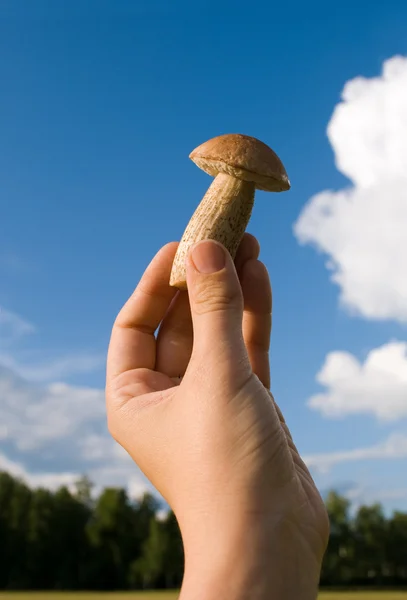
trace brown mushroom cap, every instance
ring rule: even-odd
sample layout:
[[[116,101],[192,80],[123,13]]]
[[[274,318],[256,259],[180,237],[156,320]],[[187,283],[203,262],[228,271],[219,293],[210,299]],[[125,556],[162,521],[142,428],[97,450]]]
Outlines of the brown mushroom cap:
[[[256,188],[265,191],[281,192],[290,189],[290,183],[284,167],[276,153],[264,143],[253,137],[240,134],[226,134],[214,138],[202,144],[192,151],[189,157],[198,167],[214,177],[219,173],[224,173],[246,181],[254,182]]]

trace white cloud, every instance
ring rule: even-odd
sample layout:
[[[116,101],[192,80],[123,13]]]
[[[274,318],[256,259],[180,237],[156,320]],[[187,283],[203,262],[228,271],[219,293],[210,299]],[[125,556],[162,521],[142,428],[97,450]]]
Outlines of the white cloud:
[[[383,442],[373,446],[357,448],[351,450],[336,452],[315,454],[302,457],[304,461],[310,469],[314,469],[320,472],[326,473],[333,467],[338,464],[370,460],[393,459],[407,458],[407,435],[399,434],[392,434]]]
[[[407,487],[397,488],[392,488],[388,489],[386,488],[377,489],[370,486],[359,485],[348,490],[344,495],[350,500],[358,504],[362,504],[377,502],[383,502],[403,500],[407,500]]]
[[[72,386],[64,383],[54,383],[47,385],[40,385],[26,380],[11,370],[0,366],[0,442],[4,452],[0,454],[0,468],[36,487],[40,486],[53,489],[66,485],[71,488],[76,480],[85,472],[94,481],[96,494],[105,486],[127,487],[130,497],[138,497],[147,490],[153,493],[154,489],[125,450],[113,440],[107,430],[104,390],[87,387]],[[51,471],[44,469],[44,459],[46,465],[50,463],[57,466]],[[65,467],[59,472],[57,467],[62,461]],[[27,463],[36,466],[35,470],[26,466]],[[19,456],[18,461],[10,456]]]
[[[72,374],[88,373],[99,369],[105,365],[106,359],[105,354],[94,354],[79,352],[72,355],[64,356],[58,359],[35,365],[19,365],[19,371],[23,376],[32,381],[46,381],[59,380]]]
[[[127,463],[113,463],[108,466],[101,466],[97,468],[91,468],[86,469],[86,474],[94,484],[93,493],[95,495],[99,494],[106,487],[122,487],[126,488],[130,498],[135,499],[140,498],[146,491],[157,495],[156,491],[148,480],[142,474],[138,472],[132,460],[128,457]],[[73,492],[76,487],[76,483],[83,475],[83,471],[39,472],[33,472],[24,467],[22,463],[10,459],[4,454],[0,452],[0,471],[3,471],[23,481],[31,487],[36,488],[41,487],[54,491],[63,486],[65,486]]]
[[[62,486],[66,486],[71,489],[73,489],[74,483],[78,478],[78,474],[66,472],[50,473],[29,473],[21,463],[9,459],[4,454],[0,453],[0,471],[4,471],[13,476],[24,481],[32,487],[43,487],[51,490],[55,490]]]
[[[97,462],[101,461],[105,464],[110,462],[119,460],[125,462],[133,464],[132,460],[126,451],[118,443],[114,441],[112,437],[100,434],[96,434],[90,433],[78,443],[81,449],[81,455],[83,459],[89,462]]]
[[[24,335],[32,333],[35,331],[35,327],[30,323],[16,314],[0,306],[0,344],[4,346],[4,345],[14,341]]]
[[[405,504],[407,500],[407,487],[381,487],[374,482],[370,483],[363,482],[359,482],[347,488],[349,489],[339,492],[350,501],[350,513],[353,517],[361,506],[370,506],[377,503],[381,504],[385,514],[390,517],[395,510],[401,510],[405,513]]]
[[[72,373],[82,373],[94,370],[105,364],[105,356],[79,352],[74,355],[38,361],[38,352],[20,348],[23,337],[36,331],[34,326],[13,312],[4,309],[0,310],[0,468],[24,480],[33,487],[42,486],[53,490],[64,484],[72,489],[76,480],[85,472],[94,481],[96,493],[106,486],[126,486],[131,496],[135,497],[147,490],[154,490],[125,451],[112,438],[107,431],[104,389],[73,385],[59,382]]]
[[[341,304],[350,311],[366,318],[380,320],[389,319],[407,323],[407,284],[406,267],[407,245],[406,225],[407,221],[407,57],[396,56],[384,63],[382,76],[370,79],[359,77],[348,82],[344,87],[341,103],[336,106],[328,126],[328,137],[334,151],[337,168],[352,181],[352,187],[338,191],[323,191],[310,199],[293,227],[299,243],[312,245],[329,257],[327,266],[332,272],[332,279],[340,288]]]
[[[407,342],[391,342],[369,352],[363,364],[356,357],[349,353],[343,352],[332,352],[328,354],[321,370],[317,375],[317,381],[328,389],[324,393],[317,394],[310,398],[307,404],[311,408],[318,411],[327,417],[334,418],[357,414],[370,414],[383,421],[394,421],[407,416]]]
[[[104,391],[90,388],[71,386],[61,383],[56,383],[45,386],[39,386],[32,384],[18,376],[10,370],[0,367],[0,395],[2,399],[0,407],[0,422],[2,426],[2,438],[12,442],[19,450],[26,450],[45,446],[52,441],[60,441],[80,434],[85,427],[105,420],[105,412]]]
[[[17,373],[22,377],[34,382],[51,382],[57,380],[61,380],[73,374],[88,373],[99,369],[105,365],[106,360],[106,356],[102,354],[95,354],[80,352],[70,355],[63,356],[57,359],[43,360],[42,362],[32,361],[32,354],[30,360],[18,360],[15,356],[16,352],[13,354],[0,352],[0,365],[12,370]],[[30,354],[21,352],[17,354],[21,354]]]

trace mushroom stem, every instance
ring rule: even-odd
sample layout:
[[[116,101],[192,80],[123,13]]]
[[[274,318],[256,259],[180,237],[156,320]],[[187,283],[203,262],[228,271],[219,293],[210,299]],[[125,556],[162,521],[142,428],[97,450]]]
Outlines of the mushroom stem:
[[[170,285],[183,290],[187,289],[185,260],[190,247],[201,240],[210,239],[220,242],[224,245],[234,259],[250,218],[254,202],[255,186],[254,182],[244,181],[223,173],[219,173],[214,180],[190,220],[181,239],[173,264],[170,280]]]

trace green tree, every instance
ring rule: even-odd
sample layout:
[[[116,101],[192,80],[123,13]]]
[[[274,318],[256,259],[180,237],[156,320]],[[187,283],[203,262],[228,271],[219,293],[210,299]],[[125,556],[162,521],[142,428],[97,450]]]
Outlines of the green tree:
[[[141,554],[142,546],[149,536],[150,530],[151,519],[155,517],[160,507],[160,504],[156,498],[150,493],[146,493],[135,503],[136,521],[136,530],[135,534],[138,542],[138,550]]]
[[[27,536],[28,546],[27,550],[28,554],[27,568],[30,578],[30,586],[34,589],[49,589],[53,587],[54,583],[54,576],[56,567],[55,544],[55,534],[53,527],[55,520],[55,497],[50,491],[40,488],[33,492],[32,499],[28,514],[28,523]]]
[[[67,488],[63,487],[57,491],[54,497],[55,507],[52,524],[52,542],[54,553],[55,568],[54,579],[54,586],[58,589],[79,589],[86,585],[88,574],[86,566],[90,556],[90,547],[86,532],[86,526],[89,520],[91,513],[88,507],[72,495]]]
[[[32,494],[31,490],[22,482],[5,473],[0,473],[0,588],[19,589],[26,587],[29,583],[29,575],[26,568],[27,556],[27,541],[28,517]]]
[[[0,473],[0,589],[92,589],[107,590],[130,588],[179,587],[182,581],[184,562],[181,534],[174,514],[171,510],[164,518],[159,518],[160,503],[150,494],[146,494],[136,502],[132,502],[123,489],[106,488],[97,499],[92,499],[92,483],[86,478],[80,478],[74,493],[63,487],[54,493],[44,489],[31,490],[26,484],[5,473]],[[322,583],[337,585],[363,583],[407,585],[407,513],[396,512],[387,520],[380,505],[362,506],[351,519],[349,501],[338,493],[332,492],[325,498],[331,524],[331,536],[323,566]]]
[[[129,578],[131,587],[146,589],[151,589],[164,587],[165,575],[164,571],[165,561],[165,557],[168,551],[168,547],[169,543],[168,534],[163,523],[152,517],[150,521],[149,531],[149,535],[143,546],[142,555],[134,561],[131,566]]]
[[[389,521],[387,529],[386,558],[390,576],[395,583],[407,583],[407,513],[395,512]]]
[[[361,506],[358,510],[354,520],[355,548],[358,559],[355,569],[356,578],[362,582],[367,581],[372,581],[376,583],[382,583],[386,565],[386,545],[387,531],[386,520],[383,514],[382,508],[378,503],[371,506]]]
[[[182,582],[184,570],[184,555],[183,544],[180,529],[175,514],[170,510],[167,516],[163,523],[163,527],[167,538],[167,542],[164,554],[164,564],[165,586],[167,588],[179,588]]]
[[[80,502],[90,509],[93,505],[92,491],[94,487],[94,485],[88,476],[84,475],[75,482],[75,490],[74,497]]]
[[[151,516],[148,537],[143,545],[141,556],[132,563],[130,571],[130,586],[134,588],[150,589],[157,588],[172,588],[179,587],[182,582],[184,566],[184,557],[182,540],[180,530],[174,513],[170,511],[164,518],[159,520],[156,516]]]
[[[95,505],[92,517],[87,526],[87,531],[91,545],[94,551],[93,555],[97,563],[94,570],[94,579],[98,588],[109,589],[122,589],[127,587],[129,565],[137,554],[138,544],[136,533],[136,511],[129,501],[127,494],[124,489],[108,488],[102,492]]]
[[[332,490],[328,495],[325,502],[330,520],[330,537],[327,551],[324,558],[321,580],[328,584],[348,583],[352,580],[354,567],[354,548],[350,516],[349,517],[350,502],[345,498]]]

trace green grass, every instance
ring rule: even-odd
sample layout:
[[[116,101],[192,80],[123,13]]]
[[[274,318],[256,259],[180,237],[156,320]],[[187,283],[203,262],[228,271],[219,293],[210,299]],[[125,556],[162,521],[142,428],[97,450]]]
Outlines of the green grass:
[[[378,592],[331,592],[321,593],[319,600],[388,600],[407,600],[407,592],[385,592],[382,591]]]
[[[177,593],[156,592],[148,593],[129,593],[125,594],[113,593],[102,594],[84,593],[0,593],[0,600],[94,600],[102,598],[105,600],[177,600],[178,596]],[[407,591],[402,592],[331,592],[321,593],[319,600],[407,600]]]
[[[322,600],[391,600],[407,600],[407,592],[381,592],[331,592],[321,593],[319,599]]]
[[[54,593],[0,593],[0,600],[100,600],[101,598],[104,600],[177,600],[179,594],[172,592],[131,593]]]
[[[30,593],[0,593],[0,600],[100,600],[101,598],[104,600],[177,600],[178,594],[174,592],[162,592],[140,593],[58,593],[54,592]]]

